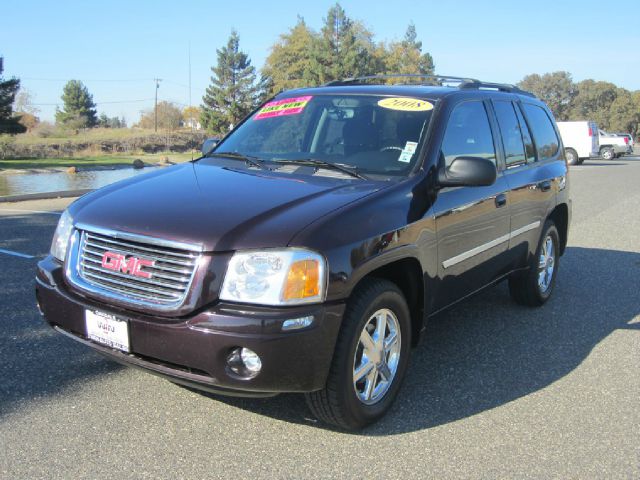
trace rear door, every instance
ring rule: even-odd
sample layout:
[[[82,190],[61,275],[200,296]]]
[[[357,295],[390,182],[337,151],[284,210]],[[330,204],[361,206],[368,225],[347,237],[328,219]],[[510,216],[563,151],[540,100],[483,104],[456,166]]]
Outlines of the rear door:
[[[510,206],[511,218],[509,249],[516,266],[522,266],[527,258],[527,253],[532,255],[537,247],[542,227],[548,214],[555,206],[555,197],[560,188],[564,188],[566,169],[558,135],[546,110],[540,106],[533,104],[498,100],[494,100],[493,104],[499,124],[505,139],[506,177],[510,188],[508,200]]]
[[[441,280],[435,307],[439,309],[463,297],[485,285],[498,276],[504,265],[503,256],[507,250],[509,237],[509,210],[506,199],[509,188],[503,172],[499,172],[495,184],[484,187],[449,187],[441,189],[434,204],[438,247],[438,275]],[[458,156],[485,157],[497,163],[495,139],[497,135],[489,120],[484,102],[479,100],[461,102],[453,108],[449,117],[440,150],[440,165],[448,166]]]

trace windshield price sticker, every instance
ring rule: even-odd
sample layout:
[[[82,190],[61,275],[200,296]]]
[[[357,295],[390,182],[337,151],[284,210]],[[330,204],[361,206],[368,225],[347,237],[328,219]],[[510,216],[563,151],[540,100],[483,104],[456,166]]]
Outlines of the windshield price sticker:
[[[300,97],[290,98],[269,102],[262,107],[258,113],[254,116],[254,120],[281,116],[298,114],[302,112],[307,104],[313,97],[311,96],[302,96]]]
[[[425,100],[403,97],[395,97],[391,98],[386,98],[378,101],[378,105],[381,107],[393,110],[406,111],[427,111],[433,109],[433,104]]]
[[[409,163],[416,150],[417,146],[417,142],[413,142],[407,141],[405,147],[402,151],[398,159],[399,162],[405,163]]]

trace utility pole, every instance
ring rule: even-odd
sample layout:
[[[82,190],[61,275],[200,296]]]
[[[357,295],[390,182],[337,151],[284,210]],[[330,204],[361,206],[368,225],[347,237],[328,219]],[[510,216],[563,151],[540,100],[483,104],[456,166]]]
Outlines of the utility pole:
[[[154,78],[154,81],[156,85],[155,92],[154,116],[154,131],[157,132],[157,100],[159,84],[159,83],[163,80],[158,78]]]
[[[189,73],[188,77],[189,97],[189,109],[190,125],[192,133],[194,129],[194,122],[192,108],[192,99],[191,92],[192,94],[191,85],[191,53],[190,42],[189,40],[188,49],[188,63]]]

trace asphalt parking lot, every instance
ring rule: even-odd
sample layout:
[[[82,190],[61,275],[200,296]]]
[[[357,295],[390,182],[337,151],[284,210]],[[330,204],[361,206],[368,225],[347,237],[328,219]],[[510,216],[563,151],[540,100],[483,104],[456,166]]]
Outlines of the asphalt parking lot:
[[[189,478],[640,478],[640,157],[625,157],[608,162],[592,160],[571,169],[573,216],[568,249],[561,261],[555,296],[541,309],[522,308],[511,302],[505,285],[500,285],[433,319],[423,343],[413,352],[409,373],[395,407],[381,422],[358,434],[333,431],[310,418],[302,398],[291,394],[263,400],[223,398],[196,393],[140,371],[120,366],[45,327],[36,309],[33,292],[34,266],[47,252],[59,213],[71,200],[53,200],[0,204],[0,319],[3,333],[0,337],[0,479]]]

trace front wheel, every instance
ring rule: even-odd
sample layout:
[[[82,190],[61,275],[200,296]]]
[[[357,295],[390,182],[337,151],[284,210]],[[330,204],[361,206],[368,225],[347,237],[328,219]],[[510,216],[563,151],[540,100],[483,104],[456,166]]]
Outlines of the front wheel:
[[[329,374],[324,389],[306,394],[307,405],[317,418],[327,423],[349,430],[360,429],[376,421],[386,413],[396,397],[407,368],[411,342],[411,326],[409,309],[402,293],[394,283],[381,279],[368,279],[356,289],[348,303]]]
[[[560,245],[558,232],[555,225],[551,220],[547,220],[544,225],[541,237],[535,255],[530,261],[528,270],[512,274],[509,278],[509,288],[512,298],[518,303],[529,306],[539,306],[545,303],[550,297],[554,287],[559,264]]]

